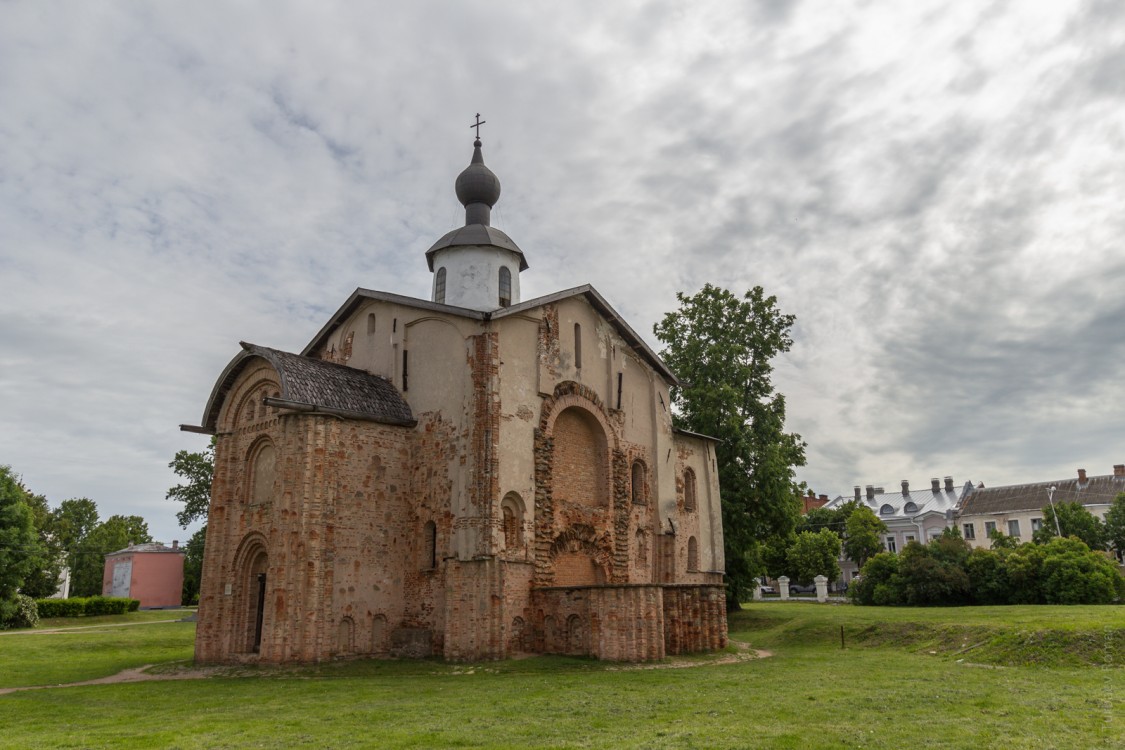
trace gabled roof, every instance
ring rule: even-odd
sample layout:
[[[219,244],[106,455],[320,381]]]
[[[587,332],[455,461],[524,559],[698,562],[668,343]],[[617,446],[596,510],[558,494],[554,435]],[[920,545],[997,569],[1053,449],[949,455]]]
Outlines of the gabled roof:
[[[678,385],[680,381],[659,357],[592,286],[587,284],[522,302],[512,306],[483,312],[380,291],[357,288],[303,350],[301,355],[308,356],[324,344],[333,331],[345,322],[361,306],[369,300],[378,300],[415,308],[445,313],[484,322],[517,314],[549,304],[576,297],[582,296],[610,323],[626,343],[645,361],[673,385]]]
[[[218,379],[206,406],[202,423],[203,432],[216,432],[219,412],[226,398],[237,379],[254,358],[264,358],[278,373],[280,384],[279,400],[299,409],[305,407],[310,411],[323,411],[349,417],[395,425],[413,426],[416,422],[408,405],[394,386],[384,378],[350,367],[240,341],[243,350],[231,360]]]
[[[1039,510],[1049,504],[1048,489],[1054,485],[1053,502],[1078,502],[1086,506],[1112,503],[1118,493],[1125,492],[1125,476],[1104,475],[1089,477],[1085,483],[1076,478],[1006,486],[977,488],[964,500],[960,511],[961,515],[983,514]]]

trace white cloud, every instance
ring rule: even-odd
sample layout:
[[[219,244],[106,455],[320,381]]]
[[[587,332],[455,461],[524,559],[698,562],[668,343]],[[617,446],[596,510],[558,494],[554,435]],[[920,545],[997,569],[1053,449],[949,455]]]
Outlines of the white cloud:
[[[808,440],[810,465],[799,474],[820,492],[949,474],[994,484],[1070,474],[1079,462],[1098,474],[1124,459],[1114,438],[1123,416],[1113,371],[1125,348],[1119,291],[1125,270],[1116,241],[1125,231],[1121,54],[1125,21],[1114,5],[969,3],[671,3],[410,3],[390,10],[346,3],[131,6],[38,2],[0,4],[0,409],[4,415],[0,455],[51,501],[88,494],[103,511],[145,514],[158,538],[182,536],[162,495],[174,478],[164,466],[179,447],[201,448],[205,440],[174,431],[176,423],[196,421],[215,377],[243,339],[298,351],[356,285],[424,296],[430,285],[423,254],[431,242],[463,219],[451,183],[469,157],[472,114],[483,113],[486,158],[505,185],[494,219],[527,252],[526,297],[590,281],[645,335],[681,292],[715,281],[738,291],[760,283],[798,318],[794,351],[778,362],[778,385],[788,396],[790,425]]]

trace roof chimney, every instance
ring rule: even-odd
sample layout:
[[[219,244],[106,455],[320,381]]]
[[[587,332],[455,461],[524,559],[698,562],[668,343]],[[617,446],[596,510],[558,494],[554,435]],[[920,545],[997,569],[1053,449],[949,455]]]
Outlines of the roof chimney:
[[[1087,473],[1084,468],[1080,468],[1077,470],[1078,476],[1078,482],[1085,484],[1087,481]]]
[[[172,549],[174,550],[178,550],[179,546],[179,544],[178,540],[173,540],[172,543]]]
[[[931,478],[931,491],[936,494],[940,492],[940,480],[937,478]]]
[[[946,492],[954,492],[953,476],[945,476],[944,479],[944,486]]]
[[[909,495],[909,484],[908,480],[902,480],[901,483],[902,490],[902,494],[905,496]]]
[[[866,498],[873,501],[875,493],[875,489],[873,485],[866,485]]]
[[[854,488],[854,499],[857,501],[861,500],[862,492],[861,486],[857,485]]]
[[[1113,466],[1114,470],[1114,477],[1120,478],[1125,477],[1125,464],[1117,464]]]
[[[820,494],[818,498],[821,502],[826,503],[827,503],[828,499],[829,499],[827,494]]]

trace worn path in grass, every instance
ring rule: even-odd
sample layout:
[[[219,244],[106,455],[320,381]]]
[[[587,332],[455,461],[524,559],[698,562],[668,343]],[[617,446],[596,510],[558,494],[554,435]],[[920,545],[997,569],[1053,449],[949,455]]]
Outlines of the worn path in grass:
[[[0,688],[0,695],[23,691],[151,681],[186,680],[203,679],[214,676],[235,677],[261,677],[259,673],[236,673],[225,667],[199,667],[185,668],[174,671],[154,673],[148,671],[154,664],[147,665],[123,670],[115,674],[99,678],[67,683]],[[773,656],[769,651],[752,649],[748,643],[731,641],[732,645],[737,648],[737,652],[710,659],[674,659],[660,663],[632,664],[608,667],[606,671],[626,671],[688,668],[731,664]],[[177,622],[172,620],[159,622]]]
[[[0,636],[27,635],[70,633],[77,631],[108,628],[129,627],[148,625],[160,623],[182,622],[181,618],[121,623],[111,623],[92,625],[44,629],[14,630],[0,632]]]

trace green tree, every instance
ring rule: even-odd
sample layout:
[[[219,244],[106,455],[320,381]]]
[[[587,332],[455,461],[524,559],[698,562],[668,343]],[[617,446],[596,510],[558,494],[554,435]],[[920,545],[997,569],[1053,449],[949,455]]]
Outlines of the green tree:
[[[105,555],[125,548],[133,544],[152,542],[146,522],[142,517],[134,515],[130,516],[114,515],[93,529],[84,540],[76,556],[76,565],[72,572],[72,596],[91,596],[101,594],[105,560]]]
[[[990,548],[994,550],[1001,549],[1017,549],[1020,545],[1018,538],[1009,536],[998,529],[994,529],[989,532],[988,536],[990,540]]]
[[[886,526],[867,506],[860,505],[850,514],[846,522],[846,537],[843,544],[846,557],[854,562],[862,569],[868,560],[883,550],[881,535],[888,530]]]
[[[195,532],[184,546],[185,553],[184,570],[184,579],[182,593],[182,604],[186,606],[197,604],[200,588],[207,527],[205,524],[201,529]]]
[[[786,536],[794,530],[799,513],[799,489],[794,480],[794,468],[805,464],[804,445],[798,434],[784,432],[785,400],[772,385],[772,359],[792,346],[790,333],[795,317],[780,313],[774,296],[766,296],[759,286],[739,298],[728,291],[708,284],[696,296],[677,295],[679,310],[666,314],[653,330],[665,347],[660,355],[682,380],[672,391],[677,426],[718,438],[715,448],[720,480],[729,607],[735,608],[745,598],[761,568],[760,544],[771,536]]]
[[[0,465],[0,626],[13,619],[18,609],[17,595],[27,576],[34,571],[42,554],[33,523],[33,512],[27,501],[28,494],[9,466]]]
[[[1060,502],[1043,507],[1044,518],[1040,529],[1033,533],[1033,542],[1044,545],[1057,536],[1055,516],[1064,538],[1073,536],[1081,540],[1092,550],[1104,550],[1107,545],[1106,528],[1102,521],[1091,513],[1079,502]]]
[[[185,529],[196,520],[206,520],[208,515],[214,466],[215,436],[204,451],[198,452],[179,451],[169,466],[175,473],[186,481],[169,489],[165,498],[183,503],[183,509],[176,514],[179,524]],[[188,605],[197,600],[200,588],[206,533],[206,525],[191,537],[186,546],[183,604]]]
[[[1121,555],[1125,557],[1125,491],[1117,495],[1105,517],[1105,525],[1106,537],[1109,545]]]
[[[817,532],[805,531],[797,535],[794,544],[787,550],[787,558],[790,570],[798,583],[806,585],[812,582],[816,576],[823,575],[831,582],[836,581],[841,573],[838,562],[841,546],[840,538],[831,529],[825,528]]]
[[[183,504],[183,509],[176,514],[179,524],[186,529],[193,521],[206,520],[211,496],[211,487],[214,468],[214,459],[215,439],[213,435],[209,446],[202,452],[178,451],[169,466],[176,475],[186,480],[186,483],[181,483],[169,489],[165,497]]]
[[[34,599],[50,597],[58,590],[58,582],[64,562],[64,557],[61,546],[54,531],[54,517],[44,496],[33,493],[25,489],[25,496],[32,513],[32,520],[40,547],[40,552],[33,570],[28,574],[21,589],[22,593]]]
[[[73,577],[82,555],[83,546],[87,537],[99,523],[99,516],[96,503],[88,498],[71,498],[63,501],[52,513],[52,529],[56,542],[65,554],[67,567],[71,570],[73,591]]]

